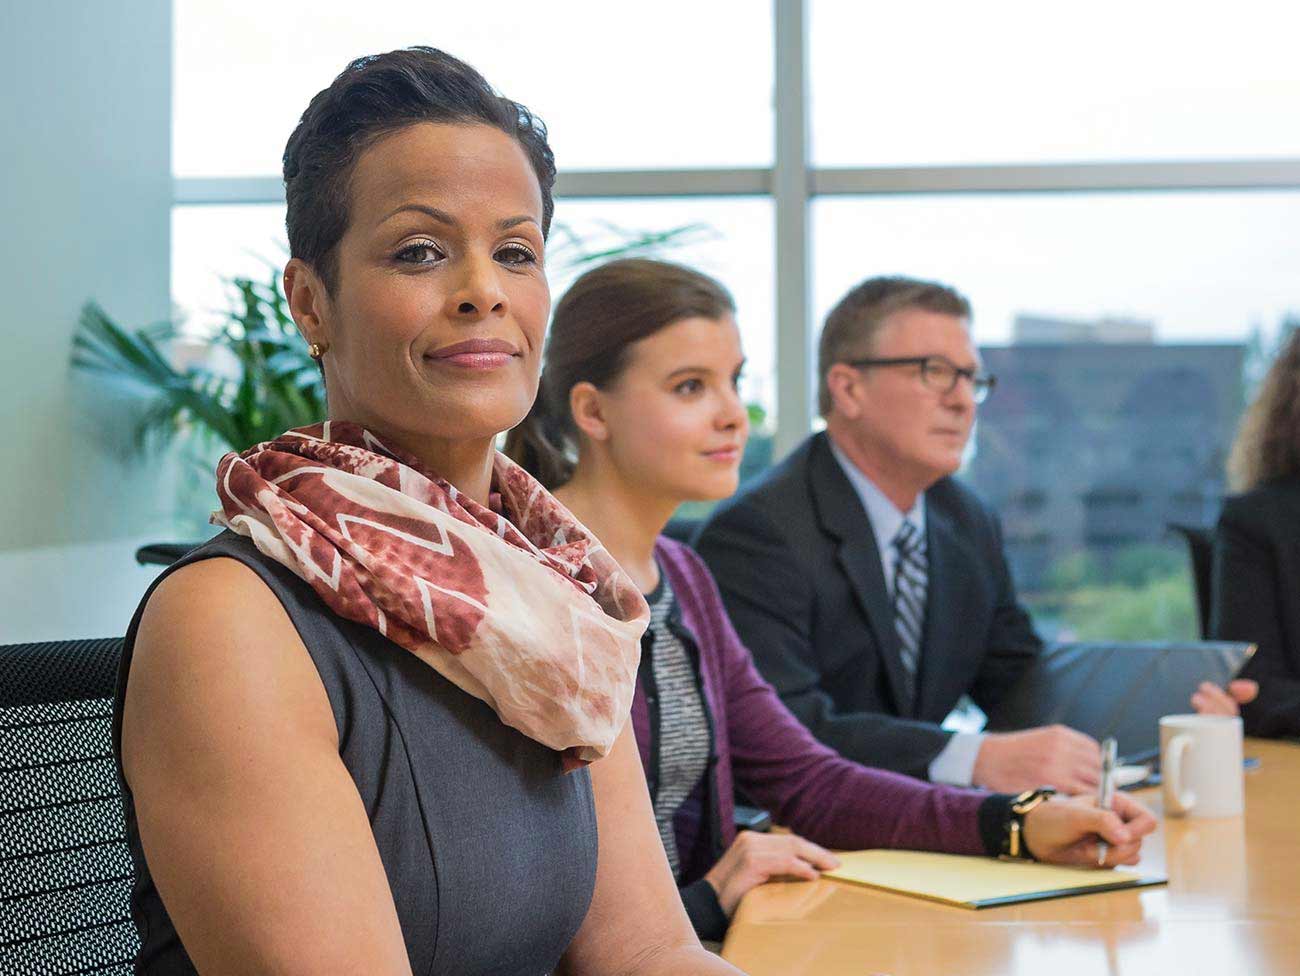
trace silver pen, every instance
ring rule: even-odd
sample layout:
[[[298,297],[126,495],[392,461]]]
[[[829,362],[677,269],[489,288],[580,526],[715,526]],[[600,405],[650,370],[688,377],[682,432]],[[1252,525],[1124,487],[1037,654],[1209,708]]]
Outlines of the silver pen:
[[[1117,758],[1117,740],[1113,737],[1108,737],[1101,743],[1102,761],[1101,776],[1099,786],[1098,807],[1104,810],[1110,810],[1113,804],[1114,790],[1114,776]],[[1097,867],[1104,866],[1109,844],[1103,839],[1099,839]]]

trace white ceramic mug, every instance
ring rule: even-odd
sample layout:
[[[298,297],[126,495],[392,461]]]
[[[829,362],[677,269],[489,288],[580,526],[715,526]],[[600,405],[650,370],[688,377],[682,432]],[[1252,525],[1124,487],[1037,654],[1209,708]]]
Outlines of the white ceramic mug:
[[[1164,810],[1168,815],[1200,817],[1225,817],[1241,815],[1244,811],[1243,734],[1241,717],[1189,714],[1164,716],[1159,720]]]

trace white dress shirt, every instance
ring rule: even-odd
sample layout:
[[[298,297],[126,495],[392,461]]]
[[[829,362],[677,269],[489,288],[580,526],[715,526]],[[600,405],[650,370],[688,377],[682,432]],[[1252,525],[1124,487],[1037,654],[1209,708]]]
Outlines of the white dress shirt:
[[[832,438],[827,437],[830,448],[862,503],[874,534],[885,580],[892,593],[898,554],[893,542],[904,520],[910,520],[921,534],[925,533],[925,494],[919,495],[911,510],[905,513],[900,511],[876,484],[845,455]],[[955,732],[943,750],[933,759],[928,768],[930,781],[962,786],[971,786],[973,770],[983,738],[983,733]]]

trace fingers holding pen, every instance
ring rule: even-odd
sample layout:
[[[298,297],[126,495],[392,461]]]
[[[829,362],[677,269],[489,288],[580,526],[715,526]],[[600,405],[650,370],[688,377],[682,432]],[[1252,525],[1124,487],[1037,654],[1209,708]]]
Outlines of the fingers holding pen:
[[[1143,804],[1126,793],[1116,792],[1112,802],[1112,813],[1121,819],[1129,833],[1139,839],[1152,833],[1157,828],[1157,821],[1153,813]]]
[[[1025,819],[1025,843],[1034,857],[1044,862],[1096,867],[1136,863],[1143,839],[1156,828],[1156,820],[1141,803],[1124,794],[1117,794],[1110,810],[1098,808],[1096,795],[1083,794],[1070,798],[1056,798],[1031,810]],[[1102,841],[1108,846],[1104,858],[1098,858]]]
[[[1145,806],[1125,794],[1117,793],[1112,799],[1111,810],[1096,809],[1090,810],[1092,819],[1089,828],[1098,839],[1089,844],[1086,863],[1100,867],[1113,867],[1138,864],[1143,838],[1155,830],[1157,824],[1155,818]],[[1091,798],[1079,797],[1086,804]]]

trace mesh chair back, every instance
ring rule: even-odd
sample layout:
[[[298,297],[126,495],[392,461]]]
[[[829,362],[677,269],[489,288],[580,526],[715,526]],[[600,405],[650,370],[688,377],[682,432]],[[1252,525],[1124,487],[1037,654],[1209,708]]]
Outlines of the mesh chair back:
[[[129,974],[139,942],[128,908],[133,871],[125,840],[121,797],[111,750],[112,695],[122,641],[117,638],[0,646],[0,973],[41,975],[94,973]]]

